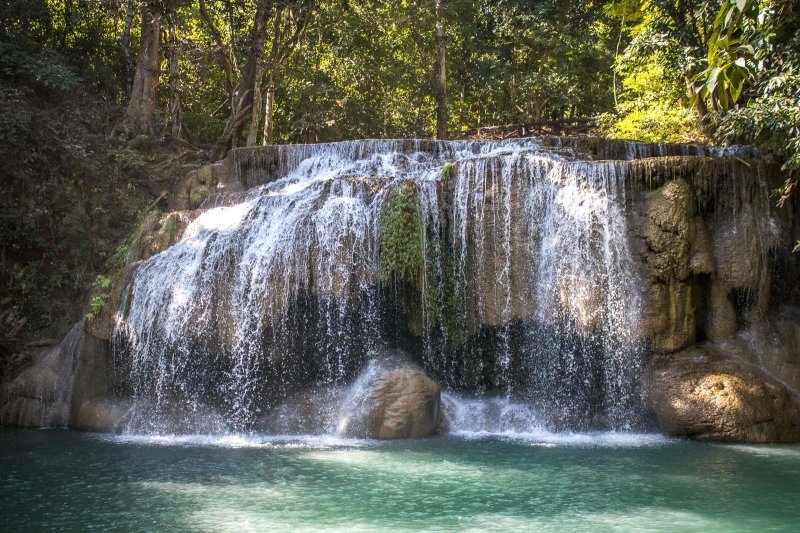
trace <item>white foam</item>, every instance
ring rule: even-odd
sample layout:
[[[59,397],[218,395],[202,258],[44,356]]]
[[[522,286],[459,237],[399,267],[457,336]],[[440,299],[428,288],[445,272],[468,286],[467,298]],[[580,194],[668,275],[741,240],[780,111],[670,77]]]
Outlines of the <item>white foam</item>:
[[[660,446],[674,444],[680,441],[655,433],[607,432],[553,432],[542,429],[527,431],[502,431],[498,432],[480,431],[459,431],[451,433],[452,436],[469,440],[486,439],[497,439],[506,440],[538,447],[554,448],[559,447],[588,447],[621,448]]]
[[[241,435],[234,434],[214,435],[191,434],[183,435],[158,434],[124,434],[120,435],[98,435],[98,439],[110,442],[124,444],[159,446],[233,448],[265,448],[270,449],[277,448],[281,449],[300,448],[322,449],[338,447],[364,447],[370,445],[374,445],[375,441],[343,438],[335,435]]]

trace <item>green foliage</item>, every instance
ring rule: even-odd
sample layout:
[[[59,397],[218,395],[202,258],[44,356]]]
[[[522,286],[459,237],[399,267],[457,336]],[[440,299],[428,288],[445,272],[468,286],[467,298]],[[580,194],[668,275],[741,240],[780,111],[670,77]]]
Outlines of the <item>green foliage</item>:
[[[220,135],[223,131],[225,126],[226,120],[222,118],[211,115],[207,109],[203,109],[202,103],[198,102],[195,107],[199,109],[198,111],[188,110],[183,113],[183,124],[187,131],[190,132],[193,142],[202,145],[211,145]]]
[[[746,41],[746,26],[752,25],[750,32],[759,32],[759,4],[754,0],[725,0],[714,21],[713,32],[708,42],[707,68],[695,78],[697,86],[695,98],[709,98],[715,110],[724,112],[732,108],[740,98],[744,89],[750,85],[756,61],[754,46]]]
[[[800,24],[800,11],[786,4],[775,1],[757,2],[753,0],[725,0],[715,21],[714,35],[717,39],[709,48],[709,65],[732,64],[748,73],[740,82],[741,87],[734,87],[730,78],[710,96],[716,97],[715,138],[718,142],[739,142],[759,144],[784,161],[783,169],[787,172],[785,183],[775,192],[779,205],[783,205],[793,193],[800,179],[800,43],[797,36],[797,29]],[[714,59],[720,54],[719,50],[729,44],[740,50],[737,54],[726,53],[721,60]],[[731,106],[730,101],[737,101],[737,94],[743,94],[741,105]],[[725,91],[732,93],[726,101]]]
[[[698,0],[676,3],[669,0],[624,0],[606,3],[606,11],[618,20],[617,34],[621,48],[613,66],[619,79],[614,85],[617,92],[616,121],[606,117],[605,131],[609,136],[654,142],[671,141],[698,141],[704,135],[698,131],[698,116],[692,108],[691,94],[686,93],[686,80],[696,75],[706,54],[706,34],[711,32],[704,21],[713,20],[714,8]]]
[[[27,132],[32,120],[31,112],[28,106],[24,105],[26,93],[25,89],[7,88],[0,86],[0,153],[10,151],[16,146],[20,140],[25,138]]]
[[[381,212],[379,242],[379,255],[381,263],[383,282],[388,283],[395,281],[410,283],[416,283],[422,269],[424,261],[423,254],[423,228],[420,210],[417,204],[413,183],[406,181],[390,192]]]
[[[118,170],[123,172],[132,171],[137,171],[142,169],[146,166],[146,162],[142,157],[140,153],[128,146],[119,146],[121,147],[110,149],[108,152],[108,156],[114,163]]]
[[[441,181],[448,181],[452,179],[454,173],[455,167],[455,162],[446,161],[441,170],[440,177]]]
[[[616,115],[608,115],[601,117],[601,125],[605,134],[611,138],[633,139],[648,142],[671,142],[692,140],[692,132],[696,123],[696,117],[688,105],[688,101],[680,84],[680,73],[671,67],[663,53],[654,53],[650,58],[633,57],[626,55],[619,60],[617,67],[622,79]]]
[[[99,274],[92,285],[92,295],[89,306],[90,310],[86,313],[85,317],[87,321],[92,321],[102,309],[105,305],[109,296],[109,290],[112,283],[111,279]]]

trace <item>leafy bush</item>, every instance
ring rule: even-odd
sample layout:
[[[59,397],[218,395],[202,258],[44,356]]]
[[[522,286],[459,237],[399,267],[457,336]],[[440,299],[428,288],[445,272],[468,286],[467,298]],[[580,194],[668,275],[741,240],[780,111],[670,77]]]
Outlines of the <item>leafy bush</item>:
[[[194,112],[187,110],[182,113],[182,118],[184,126],[191,136],[191,140],[199,144],[213,144],[222,133],[226,123],[226,119],[217,118],[206,112]]]
[[[127,146],[121,146],[121,147],[109,150],[108,155],[114,162],[117,167],[120,171],[137,171],[142,169],[146,164],[146,162],[138,152]]]
[[[24,140],[32,119],[31,112],[29,106],[25,105],[24,100],[26,91],[19,89],[6,88],[0,87],[0,153],[7,151],[12,147],[17,145]]]
[[[110,279],[102,275],[98,275],[92,287],[93,291],[91,300],[90,301],[90,310],[86,313],[85,317],[87,321],[92,321],[102,309],[105,305],[109,296],[109,290],[112,283]]]

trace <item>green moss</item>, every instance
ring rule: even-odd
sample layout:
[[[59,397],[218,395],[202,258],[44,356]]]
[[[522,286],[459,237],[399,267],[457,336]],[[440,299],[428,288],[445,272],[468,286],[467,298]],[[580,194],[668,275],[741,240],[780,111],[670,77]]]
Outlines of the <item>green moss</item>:
[[[423,228],[420,210],[416,201],[415,192],[413,183],[406,181],[400,186],[391,191],[389,197],[383,207],[380,222],[379,250],[382,272],[382,278],[385,283],[396,281],[411,283],[416,283],[422,271],[423,261]]]
[[[92,287],[93,289],[92,297],[90,301],[90,310],[86,313],[85,317],[87,321],[91,322],[103,308],[108,300],[110,287],[112,283],[110,279],[102,275],[98,275]]]
[[[130,257],[130,251],[136,247],[136,244],[142,240],[142,231],[151,231],[154,226],[158,223],[162,214],[157,208],[143,213],[136,216],[139,220],[127,238],[118,244],[112,256],[112,265],[114,269],[119,269],[128,264]]]
[[[440,175],[440,179],[443,181],[448,181],[452,179],[456,163],[447,161],[443,166]]]

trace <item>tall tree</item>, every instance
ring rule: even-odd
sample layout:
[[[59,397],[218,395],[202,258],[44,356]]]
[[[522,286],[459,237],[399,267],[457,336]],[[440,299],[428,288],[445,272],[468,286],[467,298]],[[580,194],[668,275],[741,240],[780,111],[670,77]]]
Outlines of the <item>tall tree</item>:
[[[124,25],[121,39],[122,53],[122,67],[123,77],[126,95],[130,97],[131,86],[132,82],[131,77],[131,59],[130,54],[131,32],[135,8],[135,0],[125,0],[125,12]]]
[[[447,102],[446,77],[446,52],[444,40],[444,29],[441,10],[442,6],[442,0],[435,0],[435,47],[436,51],[435,68],[435,76],[436,120],[436,137],[439,139],[446,139],[448,135],[448,124],[449,116]]]
[[[181,104],[179,67],[180,47],[177,32],[178,19],[177,13],[173,12],[168,15],[168,57],[169,79],[169,114],[170,130],[173,136],[180,137],[182,133]]]
[[[223,132],[215,144],[216,151],[220,154],[235,146],[241,130],[247,128],[246,145],[254,145],[257,141],[257,136],[262,120],[264,121],[262,142],[270,142],[272,134],[272,115],[274,107],[274,85],[280,71],[289,59],[305,33],[314,5],[314,0],[257,0],[256,10],[248,41],[248,49],[244,69],[230,100],[231,114]],[[269,28],[270,46],[267,53],[266,43]]]
[[[147,134],[152,133],[153,125],[153,117],[156,111],[157,103],[157,94],[160,71],[161,57],[161,30],[163,18],[163,7],[161,2],[143,1],[141,7],[141,43],[129,102],[124,117],[117,127],[117,131],[130,135]]]

